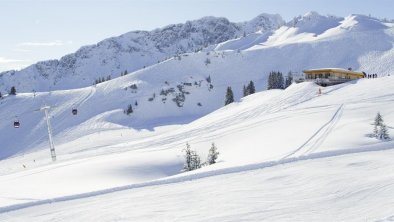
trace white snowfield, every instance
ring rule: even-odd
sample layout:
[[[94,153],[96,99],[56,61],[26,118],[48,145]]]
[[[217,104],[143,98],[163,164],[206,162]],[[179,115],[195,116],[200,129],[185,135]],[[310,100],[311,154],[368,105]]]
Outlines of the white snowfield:
[[[0,221],[179,221],[325,221],[329,222],[334,221],[391,221],[394,216],[392,207],[394,203],[393,166],[390,156],[394,155],[393,149],[382,152],[372,152],[296,162],[264,168],[200,178],[189,178],[168,183],[155,183],[138,186],[130,186],[126,190],[100,194],[96,193],[90,197],[79,196],[75,199],[69,198],[49,200],[42,204],[14,211],[10,211],[0,214]]]
[[[393,130],[394,114],[394,95],[390,88],[394,83],[394,77],[388,76],[376,79],[364,79],[322,89],[322,95],[318,95],[318,86],[311,83],[294,84],[285,90],[271,90],[257,93],[220,109],[188,124],[158,127],[151,131],[128,128],[121,125],[123,113],[109,112],[72,128],[73,133],[66,130],[56,136],[58,156],[57,163],[50,163],[49,150],[44,146],[5,159],[0,162],[2,173],[0,177],[0,219],[4,221],[68,221],[72,220],[95,221],[245,221],[371,221],[388,218],[394,214],[392,207],[394,186],[392,157],[394,141],[385,142],[366,136],[373,131],[371,123],[379,110],[389,128]],[[204,158],[213,141],[220,150],[219,163],[188,173],[181,173],[184,147],[187,142]],[[86,103],[96,97],[89,95]],[[98,107],[93,107],[89,112],[95,112]],[[63,107],[59,105],[58,112],[62,112]],[[67,106],[63,111],[68,112]]]

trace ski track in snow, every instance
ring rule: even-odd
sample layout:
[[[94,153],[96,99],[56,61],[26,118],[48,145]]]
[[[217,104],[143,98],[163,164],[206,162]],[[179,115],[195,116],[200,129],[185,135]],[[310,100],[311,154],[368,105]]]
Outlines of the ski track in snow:
[[[42,200],[12,205],[4,207],[0,207],[0,213],[5,213],[22,209],[41,205],[74,200],[97,196],[121,191],[145,187],[171,184],[200,179],[220,175],[238,173],[260,169],[270,167],[274,167],[279,165],[293,163],[301,161],[311,160],[338,156],[352,154],[367,152],[380,151],[394,149],[393,145],[390,143],[383,146],[377,146],[375,145],[358,148],[346,149],[316,153],[281,159],[276,161],[271,161],[227,168],[225,169],[214,170],[207,172],[192,172],[195,174],[187,175],[177,175],[162,179],[146,182],[124,186],[107,189],[85,193]]]
[[[344,104],[341,104],[337,111],[335,113],[332,119],[330,120],[328,124],[324,126],[324,128],[320,133],[319,131],[320,136],[318,135],[317,134],[314,140],[316,141],[309,141],[313,143],[311,144],[309,149],[302,154],[304,154],[311,153],[317,150],[319,147],[325,140],[334,129],[337,124],[342,116],[344,109]]]
[[[304,151],[301,153],[305,154],[313,152],[322,144],[329,134],[334,128],[335,126],[338,122],[342,114],[344,105],[342,104],[341,104],[334,114],[331,119],[320,128],[303,144],[298,148],[292,152],[283,157],[283,159],[290,158],[288,157],[292,156],[301,151]],[[304,152],[305,147],[310,147],[305,150]]]

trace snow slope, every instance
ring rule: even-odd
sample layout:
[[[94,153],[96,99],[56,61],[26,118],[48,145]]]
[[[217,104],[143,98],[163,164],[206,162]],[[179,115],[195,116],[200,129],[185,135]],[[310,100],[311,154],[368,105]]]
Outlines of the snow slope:
[[[212,176],[199,179],[191,179],[175,183],[151,186],[144,186],[87,198],[55,202],[0,214],[0,221],[132,221],[323,221],[379,221],[385,217],[389,222],[394,210],[390,207],[394,204],[392,196],[394,191],[393,180],[393,165],[390,157],[394,154],[393,150],[355,154],[292,163],[242,172]]]
[[[220,174],[243,172],[293,162],[301,162],[307,159],[317,159],[351,153],[390,149],[394,147],[392,141],[383,143],[366,135],[372,131],[371,121],[379,110],[392,130],[394,102],[390,88],[394,82],[394,78],[390,76],[376,79],[364,79],[340,85],[324,88],[321,96],[317,96],[318,86],[310,83],[295,84],[283,91],[279,90],[266,91],[246,97],[239,103],[231,104],[188,124],[155,128],[151,131],[141,131],[115,124],[110,121],[118,115],[115,113],[107,113],[106,119],[102,115],[75,127],[75,140],[70,139],[71,132],[57,134],[55,138],[59,161],[49,165],[49,152],[46,147],[2,160],[0,166],[2,173],[0,184],[1,212],[19,208],[11,205],[27,203],[26,206],[55,201],[72,199],[127,189],[172,183]],[[179,174],[182,167],[182,151],[187,142],[204,157],[212,142],[218,145],[220,153],[220,163],[187,174]],[[98,191],[87,195],[78,195],[70,198],[66,196],[92,191]],[[164,178],[164,182],[144,182]],[[360,158],[365,158],[370,154],[359,154]],[[315,163],[324,165],[324,160]],[[117,202],[119,197],[114,193],[114,197]],[[105,125],[105,131],[99,128]],[[240,186],[250,186],[246,183]],[[329,181],[335,177],[328,177]],[[104,192],[101,189],[110,189]],[[380,151],[384,153],[393,151]]]

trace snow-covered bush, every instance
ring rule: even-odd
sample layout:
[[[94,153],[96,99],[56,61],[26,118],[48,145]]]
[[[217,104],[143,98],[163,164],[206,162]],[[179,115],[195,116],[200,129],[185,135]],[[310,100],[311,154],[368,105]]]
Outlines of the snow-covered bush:
[[[187,142],[186,147],[186,149],[184,149],[185,154],[184,170],[185,171],[191,171],[196,169],[201,168],[201,160],[199,156],[196,152],[196,151],[191,150],[191,148],[189,144]]]

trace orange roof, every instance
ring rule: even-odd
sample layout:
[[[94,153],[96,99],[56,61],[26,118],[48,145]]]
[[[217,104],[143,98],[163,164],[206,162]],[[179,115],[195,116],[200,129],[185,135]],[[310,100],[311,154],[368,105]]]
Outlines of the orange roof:
[[[306,70],[302,71],[306,74],[321,73],[328,73],[326,72],[334,73],[349,74],[353,75],[357,75],[364,76],[364,74],[360,72],[357,72],[345,69],[337,68],[324,68],[320,69],[314,69]]]

